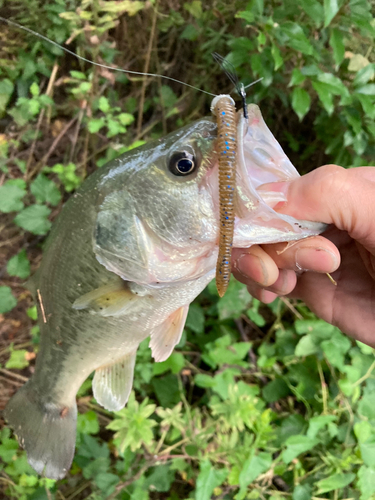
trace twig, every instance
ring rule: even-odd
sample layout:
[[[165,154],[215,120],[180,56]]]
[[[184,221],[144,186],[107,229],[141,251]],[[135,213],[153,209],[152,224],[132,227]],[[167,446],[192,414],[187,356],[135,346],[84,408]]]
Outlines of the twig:
[[[37,289],[37,294],[41,309],[42,313],[43,321],[45,323],[47,323],[46,315],[45,314],[44,307],[41,294],[39,289]]]
[[[2,373],[5,375],[20,379],[23,382],[27,382],[28,380],[28,378],[13,372],[8,370],[4,368],[0,368],[0,373]]]
[[[29,178],[28,173],[29,168],[31,163],[38,137],[38,135],[45,113],[45,109],[43,109],[39,115],[34,138],[30,151],[27,162],[24,176],[26,181]],[[46,90],[45,95],[50,96],[56,77],[58,69],[58,64],[55,64],[52,70],[48,85]]]
[[[324,378],[324,374],[322,368],[321,363],[318,359],[317,361],[317,365],[320,379],[321,383],[322,391],[323,409],[323,413],[324,415],[328,414],[328,405],[327,407],[328,396],[327,385]]]
[[[303,318],[303,317],[291,303],[289,300],[284,297],[280,296],[280,300],[293,312],[298,319],[302,320]]]
[[[353,384],[352,383],[352,387],[355,387],[359,385],[363,382],[368,378],[369,378],[371,374],[375,367],[375,361],[374,361],[369,368],[364,376],[359,379]]]
[[[148,73],[149,69],[150,62],[152,49],[154,43],[154,39],[156,26],[157,14],[157,9],[158,5],[156,1],[154,8],[154,12],[150,36],[149,43],[147,51],[145,65],[143,71],[144,73]],[[147,80],[145,77],[142,82],[141,95],[138,113],[137,126],[137,136],[139,135],[141,130],[142,124],[144,103],[145,99],[145,93],[147,84]]]

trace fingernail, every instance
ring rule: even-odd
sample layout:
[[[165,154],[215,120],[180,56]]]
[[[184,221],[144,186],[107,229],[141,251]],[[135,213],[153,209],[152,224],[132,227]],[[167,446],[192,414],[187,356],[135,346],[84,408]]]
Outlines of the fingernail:
[[[235,265],[236,270],[243,276],[248,279],[249,278],[256,282],[260,284],[266,282],[267,272],[264,264],[262,260],[257,256],[253,254],[248,253],[243,254],[236,260]]]
[[[339,263],[337,258],[335,254],[328,250],[324,248],[310,247],[302,247],[297,250],[295,255],[296,261],[296,266],[298,270],[307,270],[319,272],[332,272],[336,270]]]

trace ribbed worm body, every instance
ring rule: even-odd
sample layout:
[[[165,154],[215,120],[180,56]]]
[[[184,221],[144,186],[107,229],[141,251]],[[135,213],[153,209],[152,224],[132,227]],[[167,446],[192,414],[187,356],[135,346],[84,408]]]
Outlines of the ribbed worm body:
[[[227,95],[219,95],[212,101],[211,110],[217,119],[218,137],[216,148],[218,153],[219,173],[220,228],[219,237],[219,251],[216,270],[216,287],[221,298],[224,295],[229,283],[231,271],[231,258],[234,229],[235,214],[234,210],[236,177],[236,156],[237,148],[236,113],[235,104],[232,98]]]

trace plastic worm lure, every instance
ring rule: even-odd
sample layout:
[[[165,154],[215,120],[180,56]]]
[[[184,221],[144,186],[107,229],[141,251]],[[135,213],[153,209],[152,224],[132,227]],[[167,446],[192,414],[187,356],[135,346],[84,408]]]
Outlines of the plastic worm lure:
[[[211,111],[217,117],[218,136],[217,147],[219,159],[219,191],[220,213],[219,251],[216,269],[216,285],[220,298],[224,295],[229,283],[231,271],[231,257],[233,240],[235,216],[236,159],[237,147],[236,113],[235,102],[229,95],[219,95],[213,99],[211,106]]]

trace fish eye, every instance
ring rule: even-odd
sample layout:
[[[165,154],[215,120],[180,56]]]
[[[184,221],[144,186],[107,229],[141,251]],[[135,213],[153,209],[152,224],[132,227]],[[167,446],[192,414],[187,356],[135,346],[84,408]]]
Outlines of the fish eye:
[[[169,169],[174,175],[179,176],[185,176],[193,173],[196,167],[196,162],[195,157],[191,154],[187,152],[177,152],[172,155],[169,162]]]

